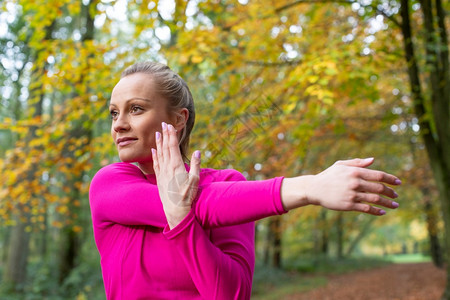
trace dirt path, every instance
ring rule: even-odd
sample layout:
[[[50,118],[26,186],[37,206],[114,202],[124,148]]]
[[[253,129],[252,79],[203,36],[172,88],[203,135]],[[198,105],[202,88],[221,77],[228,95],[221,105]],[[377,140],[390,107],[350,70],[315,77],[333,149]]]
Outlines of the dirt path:
[[[445,284],[445,274],[444,270],[435,268],[431,263],[418,263],[414,264],[395,264],[373,270],[364,271],[360,271],[348,274],[330,276],[326,286],[303,293],[292,295],[285,299],[295,300],[362,300],[438,300],[443,292]]]

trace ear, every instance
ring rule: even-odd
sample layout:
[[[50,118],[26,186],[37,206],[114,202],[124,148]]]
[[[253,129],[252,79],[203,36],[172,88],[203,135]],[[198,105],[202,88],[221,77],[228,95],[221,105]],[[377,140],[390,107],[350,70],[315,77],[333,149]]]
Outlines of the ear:
[[[189,112],[187,108],[183,108],[177,112],[176,116],[176,120],[174,124],[174,126],[177,131],[181,131],[186,125],[187,121],[189,117]]]

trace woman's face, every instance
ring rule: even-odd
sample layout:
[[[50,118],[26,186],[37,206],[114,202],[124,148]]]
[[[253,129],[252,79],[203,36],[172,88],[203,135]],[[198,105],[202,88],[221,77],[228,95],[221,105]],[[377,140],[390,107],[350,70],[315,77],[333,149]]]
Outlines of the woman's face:
[[[161,132],[161,123],[164,122],[171,124],[177,119],[169,113],[167,100],[161,97],[156,91],[151,75],[142,73],[136,73],[122,78],[113,89],[109,108],[112,120],[111,133],[117,147],[120,160],[126,162],[152,163],[151,148],[156,148],[155,139],[155,131]]]

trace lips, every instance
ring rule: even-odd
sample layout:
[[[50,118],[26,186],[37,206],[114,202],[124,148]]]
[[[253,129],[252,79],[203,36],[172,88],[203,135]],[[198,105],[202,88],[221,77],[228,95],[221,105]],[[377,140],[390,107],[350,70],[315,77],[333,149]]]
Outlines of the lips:
[[[116,140],[116,144],[121,147],[128,145],[132,143],[137,140],[138,140],[137,138],[129,137],[121,137],[123,138],[119,138]]]

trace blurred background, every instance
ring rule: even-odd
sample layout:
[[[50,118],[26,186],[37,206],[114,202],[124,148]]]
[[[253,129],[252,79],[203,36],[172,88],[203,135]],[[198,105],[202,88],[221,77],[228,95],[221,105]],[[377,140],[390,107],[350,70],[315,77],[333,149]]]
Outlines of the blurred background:
[[[398,189],[400,208],[382,217],[330,211],[315,207],[307,207],[288,214],[259,221],[256,226],[257,264],[253,291],[255,298],[273,295],[283,295],[326,283],[326,276],[310,278],[311,274],[331,274],[401,262],[428,262],[445,269],[445,255],[450,247],[450,201],[449,183],[450,155],[448,20],[449,2],[438,0],[334,0],[312,1],[280,0],[169,0],[157,1],[135,0],[3,0],[0,5],[0,299],[105,299],[99,257],[93,238],[88,198],[89,183],[98,169],[118,160],[110,132],[108,103],[111,91],[125,67],[137,61],[152,60],[166,63],[186,80],[196,100],[197,117],[191,141],[191,150],[202,149],[202,167],[235,168],[251,180],[319,173],[337,160],[358,157],[376,157],[373,167],[397,175],[404,183]]]

